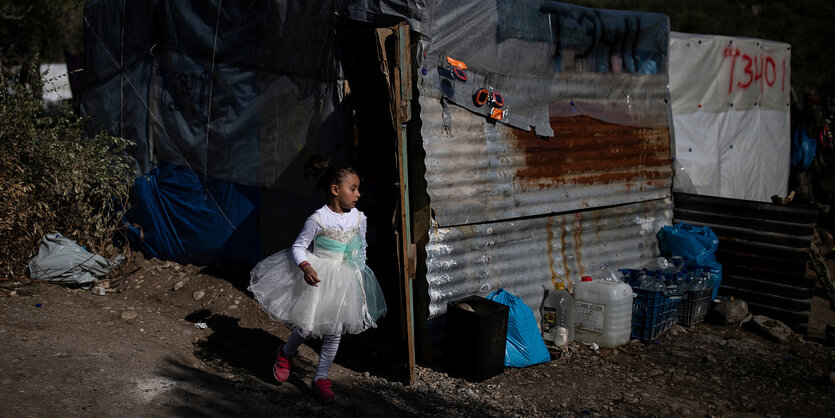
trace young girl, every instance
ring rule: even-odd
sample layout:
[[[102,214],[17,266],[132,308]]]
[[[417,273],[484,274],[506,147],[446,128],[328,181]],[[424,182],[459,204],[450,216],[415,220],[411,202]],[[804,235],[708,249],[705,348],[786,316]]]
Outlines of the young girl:
[[[326,204],[309,217],[291,248],[280,251],[259,262],[251,272],[250,291],[272,319],[286,323],[293,329],[288,341],[279,347],[273,369],[274,377],[282,383],[288,380],[292,360],[300,345],[312,337],[323,338],[319,361],[311,386],[319,401],[325,404],[336,399],[327,376],[343,333],[358,333],[376,325],[376,321],[386,313],[386,307],[381,290],[373,273],[365,263],[367,217],[355,208],[359,196],[359,179],[354,169],[346,164],[331,164],[330,160],[317,157],[307,160],[304,170],[306,178],[310,172],[325,171],[317,185],[326,192]],[[312,241],[313,251],[308,250]]]

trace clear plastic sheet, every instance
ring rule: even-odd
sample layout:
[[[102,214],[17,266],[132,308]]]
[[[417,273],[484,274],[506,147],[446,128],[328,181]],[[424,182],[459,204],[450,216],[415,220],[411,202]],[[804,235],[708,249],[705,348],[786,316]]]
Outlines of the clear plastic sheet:
[[[555,2],[530,0],[522,1],[472,2],[461,0],[444,0],[432,4],[428,14],[430,30],[419,54],[419,67],[426,83],[440,90],[446,99],[473,112],[487,116],[493,112],[490,106],[479,106],[473,98],[480,88],[501,92],[505,102],[502,122],[526,130],[533,127],[539,136],[554,136],[548,118],[584,114],[609,122],[634,126],[667,126],[667,49],[669,26],[667,17],[661,14],[592,9]],[[466,64],[467,81],[456,76],[446,61],[448,56]]]

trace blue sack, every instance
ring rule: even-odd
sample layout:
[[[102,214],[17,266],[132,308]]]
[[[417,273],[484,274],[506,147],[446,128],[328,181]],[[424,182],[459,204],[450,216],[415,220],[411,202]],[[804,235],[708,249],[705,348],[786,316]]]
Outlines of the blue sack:
[[[711,300],[716,299],[722,276],[722,268],[715,255],[718,248],[719,242],[717,235],[707,226],[695,226],[685,223],[678,223],[671,226],[664,226],[656,233],[660,255],[669,258],[673,256],[681,256],[685,261],[685,265],[709,267],[711,271],[711,285],[713,289]]]
[[[790,160],[791,166],[795,167],[801,170],[801,171],[806,169],[813,163],[817,150],[817,141],[811,137],[809,135],[805,126],[800,126],[795,131],[791,145],[791,158]]]
[[[494,301],[509,306],[507,338],[505,353],[505,367],[525,367],[550,361],[550,355],[541,336],[532,310],[518,297],[502,289],[490,293],[487,298]]]

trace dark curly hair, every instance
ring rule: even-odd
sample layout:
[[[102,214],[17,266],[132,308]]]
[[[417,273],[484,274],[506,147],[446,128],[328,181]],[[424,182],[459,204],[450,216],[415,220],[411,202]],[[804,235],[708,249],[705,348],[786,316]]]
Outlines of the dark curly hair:
[[[303,177],[307,180],[314,181],[317,189],[327,192],[331,185],[335,184],[339,184],[345,179],[348,174],[358,175],[353,166],[347,163],[333,163],[330,156],[322,154],[315,154],[308,158],[303,165],[302,170]]]

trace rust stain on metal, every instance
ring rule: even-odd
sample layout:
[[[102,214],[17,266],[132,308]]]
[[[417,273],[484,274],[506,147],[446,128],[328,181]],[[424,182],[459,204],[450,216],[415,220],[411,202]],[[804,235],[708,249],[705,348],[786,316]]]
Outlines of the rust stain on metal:
[[[517,171],[516,176],[521,186],[542,188],[567,184],[606,184],[614,182],[629,183],[630,189],[646,182],[661,182],[670,177],[670,159],[669,132],[667,128],[639,128],[608,123],[586,116],[567,117],[551,117],[550,121],[555,134],[553,138],[539,138],[532,132],[512,129],[517,148],[523,151],[526,162],[525,167]]]
[[[552,241],[554,237],[553,230],[553,218],[549,216],[546,219],[546,240],[548,252],[547,252],[552,281],[553,281],[557,278],[563,279],[556,272],[554,268],[553,245]]]
[[[566,226],[563,217],[558,218],[559,221],[561,234],[560,233],[561,247],[561,251],[562,261],[564,269],[564,276],[569,278],[571,271],[568,265],[568,260],[566,254]]]
[[[575,228],[574,233],[574,249],[576,265],[579,266],[578,274],[582,276],[585,272],[583,267],[582,252],[583,243],[582,238],[582,231],[583,233],[582,223],[583,217],[581,213],[574,213],[574,224]]]

